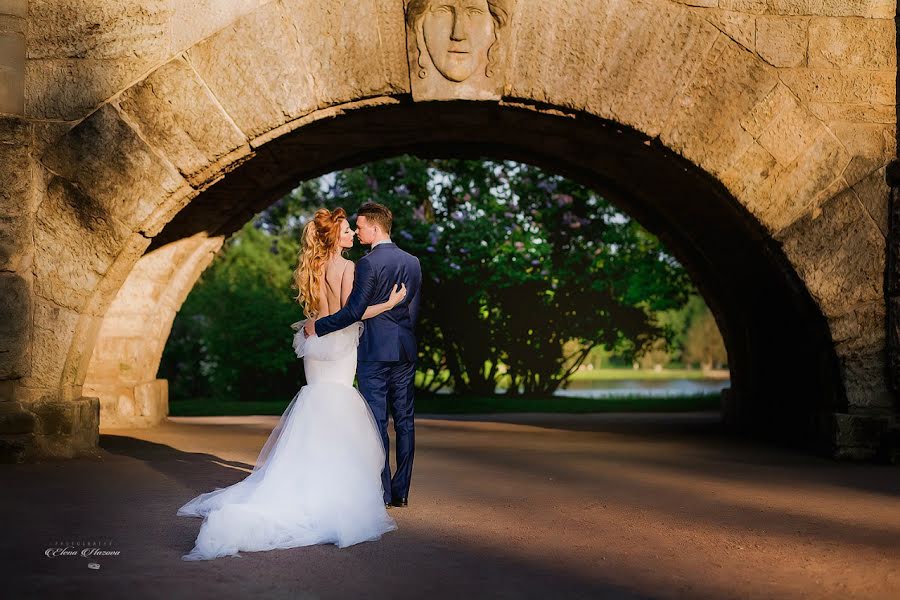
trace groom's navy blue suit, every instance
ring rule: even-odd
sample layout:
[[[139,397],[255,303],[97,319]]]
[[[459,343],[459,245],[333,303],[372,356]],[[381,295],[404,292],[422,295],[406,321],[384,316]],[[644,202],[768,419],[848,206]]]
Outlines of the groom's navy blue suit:
[[[419,260],[390,242],[384,242],[377,245],[357,263],[353,288],[345,306],[340,311],[315,321],[316,334],[320,336],[342,329],[361,319],[367,307],[387,301],[394,284],[404,283],[407,291],[406,298],[392,309],[365,321],[359,346],[357,376],[360,391],[368,403],[380,428],[385,450],[385,464],[382,474],[385,502],[390,502],[392,498],[407,498],[409,491],[414,451],[414,378],[417,353],[414,327],[418,317],[422,274]],[[393,419],[396,439],[397,471],[391,479],[387,427],[388,409]]]

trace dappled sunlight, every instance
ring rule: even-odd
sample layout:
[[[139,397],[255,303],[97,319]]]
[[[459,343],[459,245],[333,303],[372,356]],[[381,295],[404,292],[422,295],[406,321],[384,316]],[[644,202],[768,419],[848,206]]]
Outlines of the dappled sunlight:
[[[445,561],[471,570],[472,577],[489,583],[519,570],[538,585],[561,585],[621,597],[626,590],[639,596],[725,598],[742,588],[751,597],[810,597],[811,588],[821,597],[853,592],[876,597],[899,584],[900,562],[900,473],[889,467],[850,465],[720,437],[702,415],[613,415],[539,419],[532,415],[529,424],[484,420],[419,418],[416,461],[410,507],[391,511],[400,528],[376,543],[392,550],[411,544],[414,567],[437,577]],[[173,508],[194,492],[237,482],[252,465],[276,417],[175,419],[154,430],[130,430],[127,437],[106,436],[101,444],[124,457],[135,457],[166,479],[179,482],[179,493],[169,501]],[[690,423],[705,427],[703,436],[684,431]]]

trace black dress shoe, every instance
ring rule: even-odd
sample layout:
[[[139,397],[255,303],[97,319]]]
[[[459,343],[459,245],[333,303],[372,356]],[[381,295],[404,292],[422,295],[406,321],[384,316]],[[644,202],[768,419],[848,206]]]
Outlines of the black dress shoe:
[[[408,506],[408,501],[407,497],[398,497],[400,498],[393,499],[390,504],[395,507],[404,507]]]

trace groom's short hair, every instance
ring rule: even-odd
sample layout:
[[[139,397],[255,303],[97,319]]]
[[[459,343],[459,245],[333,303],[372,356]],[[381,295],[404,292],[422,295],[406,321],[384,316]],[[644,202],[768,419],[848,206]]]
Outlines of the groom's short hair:
[[[390,235],[391,231],[393,217],[389,208],[381,204],[373,202],[366,202],[361,206],[357,212],[357,217],[363,217],[376,223],[383,229],[386,234]]]

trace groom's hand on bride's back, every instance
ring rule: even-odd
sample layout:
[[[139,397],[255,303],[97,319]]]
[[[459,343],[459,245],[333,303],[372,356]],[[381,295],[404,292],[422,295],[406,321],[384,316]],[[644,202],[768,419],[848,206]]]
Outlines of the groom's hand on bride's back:
[[[306,321],[304,328],[304,333],[307,338],[312,337],[316,335],[315,328],[315,318],[311,318]]]

